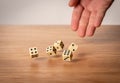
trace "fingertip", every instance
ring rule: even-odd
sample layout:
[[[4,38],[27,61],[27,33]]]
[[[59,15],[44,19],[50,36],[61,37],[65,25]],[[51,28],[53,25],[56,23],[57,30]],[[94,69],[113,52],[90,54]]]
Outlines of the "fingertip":
[[[101,26],[101,22],[95,22],[94,26],[97,28]]]
[[[70,2],[68,3],[69,7],[73,7],[73,3]]]
[[[85,32],[80,30],[77,30],[77,33],[79,37],[84,38],[85,36]]]
[[[86,35],[80,34],[78,32],[78,36],[82,38],[86,37],[84,36]]]
[[[93,36],[96,29],[96,27],[92,26],[94,27],[88,27],[87,30],[86,35],[89,37]]]
[[[77,31],[77,29],[73,28],[72,29],[73,31]]]
[[[70,0],[68,4],[70,6],[68,7],[73,7],[74,5],[74,0]]]
[[[77,25],[72,25],[71,28],[73,31],[77,31]]]
[[[93,33],[85,34],[89,37],[92,37],[94,34],[95,33]]]
[[[75,7],[79,2],[79,0],[70,0],[68,4],[70,8],[71,7]]]

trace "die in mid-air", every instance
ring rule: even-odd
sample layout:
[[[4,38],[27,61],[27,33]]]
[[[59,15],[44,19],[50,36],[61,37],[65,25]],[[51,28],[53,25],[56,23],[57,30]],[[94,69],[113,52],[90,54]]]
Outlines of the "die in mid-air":
[[[54,45],[55,49],[58,51],[59,51],[63,50],[64,46],[64,44],[62,40],[59,40],[55,42]]]
[[[46,53],[51,56],[55,56],[56,54],[56,50],[54,46],[52,45],[48,46],[46,49]]]
[[[63,60],[66,61],[71,61],[73,56],[72,52],[70,51],[72,50],[64,50],[62,56]]]

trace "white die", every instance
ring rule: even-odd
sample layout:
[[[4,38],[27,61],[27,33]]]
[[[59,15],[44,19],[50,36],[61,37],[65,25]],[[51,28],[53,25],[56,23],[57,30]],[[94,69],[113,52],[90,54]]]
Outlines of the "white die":
[[[29,53],[31,57],[31,58],[38,57],[38,52],[37,47],[33,47],[29,48]]]
[[[62,56],[63,60],[66,61],[71,61],[73,56],[72,52],[69,50],[64,50]]]
[[[52,45],[48,46],[46,49],[46,53],[51,56],[55,56],[56,54],[56,50],[54,46]]]
[[[64,42],[63,44],[62,40],[59,40],[54,43],[54,47],[55,47],[57,51],[59,51],[63,50],[64,46]]]

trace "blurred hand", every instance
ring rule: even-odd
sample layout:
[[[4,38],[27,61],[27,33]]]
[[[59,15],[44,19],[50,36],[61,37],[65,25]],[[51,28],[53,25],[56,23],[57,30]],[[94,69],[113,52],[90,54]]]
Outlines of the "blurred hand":
[[[77,32],[81,38],[82,37],[83,37],[87,35],[88,36],[93,36],[93,35],[97,26],[98,28],[101,24],[107,9],[109,8],[113,1],[114,0],[70,0],[69,2],[69,6],[72,7],[74,7],[72,15],[72,19],[71,24],[72,30],[77,31]]]

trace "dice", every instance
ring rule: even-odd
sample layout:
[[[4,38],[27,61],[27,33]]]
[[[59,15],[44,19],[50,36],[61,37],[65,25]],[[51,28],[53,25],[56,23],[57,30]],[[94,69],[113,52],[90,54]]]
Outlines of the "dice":
[[[38,52],[37,47],[33,47],[29,48],[29,53],[31,58],[39,57],[38,56]]]
[[[78,47],[79,46],[74,43],[71,43],[68,48],[68,49],[63,51],[62,57],[64,61],[72,61],[73,54],[77,49]]]
[[[63,44],[62,40],[60,40],[56,41],[53,45],[51,45],[46,48],[46,52],[48,55],[52,55],[53,56],[57,55],[57,51],[61,51],[64,47],[64,42]]]
[[[79,46],[74,43],[71,43],[69,47],[67,48],[74,53],[77,49],[78,47]]]
[[[64,46],[64,42],[63,44],[62,40],[59,40],[55,42],[54,45],[55,49],[58,51],[59,51],[63,50]]]
[[[71,50],[64,50],[62,56],[63,60],[66,61],[72,61],[73,54],[72,54]]]
[[[48,46],[46,49],[46,53],[51,56],[55,56],[58,54],[56,53],[62,50],[63,50],[64,46],[64,44],[62,40],[60,40],[56,41],[53,45]],[[62,59],[65,61],[72,61],[73,56],[74,52],[78,49],[78,45],[74,43],[71,43],[68,48],[68,49],[63,51],[62,55]],[[31,57],[31,58],[38,57],[38,52],[37,47],[33,47],[29,48],[29,53]]]
[[[54,46],[52,45],[48,46],[46,49],[46,53],[51,56],[55,56],[56,54],[56,50]]]

